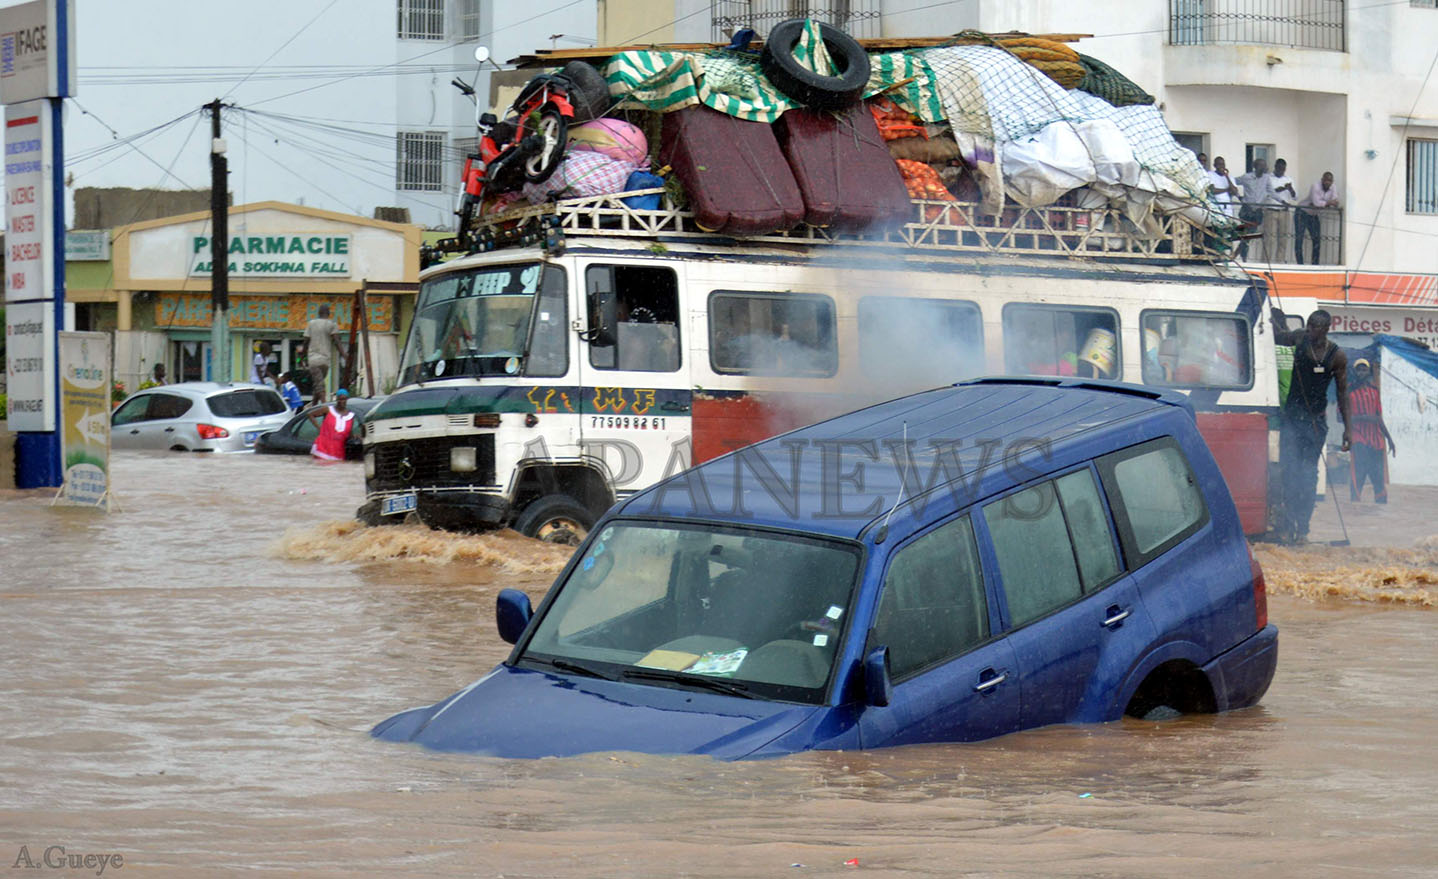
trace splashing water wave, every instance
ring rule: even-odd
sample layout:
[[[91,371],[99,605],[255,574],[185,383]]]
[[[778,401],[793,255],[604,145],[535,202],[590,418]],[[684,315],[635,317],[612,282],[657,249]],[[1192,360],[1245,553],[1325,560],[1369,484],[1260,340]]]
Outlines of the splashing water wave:
[[[510,530],[471,534],[436,531],[422,525],[367,527],[354,520],[329,522],[287,529],[274,551],[280,558],[332,562],[361,562],[412,561],[430,564],[471,563],[499,568],[510,573],[553,574],[560,571],[574,549],[530,539]]]
[[[1275,593],[1288,594],[1311,600],[1331,598],[1429,608],[1438,605],[1438,534],[1419,541],[1411,548],[1306,546],[1300,547],[1278,547],[1266,544],[1255,544],[1254,553],[1264,569],[1268,591]]]

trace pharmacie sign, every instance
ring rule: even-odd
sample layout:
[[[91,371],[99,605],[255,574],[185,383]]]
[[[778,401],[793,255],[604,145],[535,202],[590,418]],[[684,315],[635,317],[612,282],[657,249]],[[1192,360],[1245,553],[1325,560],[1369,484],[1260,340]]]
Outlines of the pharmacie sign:
[[[232,277],[273,278],[343,278],[351,276],[351,235],[313,234],[281,234],[277,235],[238,235],[230,238],[228,250],[228,274]],[[193,277],[209,277],[212,272],[212,245],[210,236],[191,237],[189,275]]]

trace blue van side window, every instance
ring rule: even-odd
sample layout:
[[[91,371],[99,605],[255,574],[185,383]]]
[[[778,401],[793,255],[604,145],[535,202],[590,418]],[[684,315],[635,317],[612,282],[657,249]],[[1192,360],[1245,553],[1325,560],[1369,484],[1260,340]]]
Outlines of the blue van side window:
[[[1113,465],[1114,482],[1120,494],[1135,548],[1139,554],[1146,555],[1187,530],[1205,517],[1206,511],[1201,493],[1182,453],[1176,446],[1164,444],[1142,453],[1116,461]]]
[[[962,653],[989,637],[988,612],[973,530],[969,518],[965,516],[924,535],[899,551],[889,566],[870,644],[889,646],[891,673],[896,679]]]
[[[1080,578],[1064,517],[1052,482],[1045,482],[986,505],[984,513],[999,564],[1012,625],[1022,625],[1081,597]]]
[[[1091,470],[1084,469],[1059,478],[1056,483],[1065,516],[1067,520],[1085,591],[1090,592],[1106,584],[1119,574],[1120,566],[1114,546],[1113,534]]]

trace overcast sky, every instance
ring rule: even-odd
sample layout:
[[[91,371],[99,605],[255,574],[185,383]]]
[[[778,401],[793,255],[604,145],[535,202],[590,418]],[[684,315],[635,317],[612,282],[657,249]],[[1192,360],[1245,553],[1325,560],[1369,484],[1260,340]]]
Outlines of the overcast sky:
[[[397,42],[395,0],[248,0],[244,3],[219,3],[212,0],[76,0],[78,87],[65,112],[66,174],[74,186],[209,190],[209,117],[198,108],[217,97],[244,110],[224,110],[231,188],[236,204],[274,199],[369,216],[376,205],[405,204],[404,196],[394,194],[396,119],[413,128],[449,120],[447,103],[457,100],[448,81],[458,72],[471,79],[474,64],[456,68],[451,43]],[[487,41],[500,59],[549,43],[554,33],[594,34],[594,0],[533,0],[527,3],[497,4],[495,31]],[[562,37],[560,44],[585,45]]]

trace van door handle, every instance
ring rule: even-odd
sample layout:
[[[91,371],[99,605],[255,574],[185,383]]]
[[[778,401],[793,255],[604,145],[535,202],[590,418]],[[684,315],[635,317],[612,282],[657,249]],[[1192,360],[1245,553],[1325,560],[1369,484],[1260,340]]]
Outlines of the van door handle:
[[[140,433],[139,429],[132,429],[130,432],[131,435],[136,435]]]
[[[1102,624],[1104,628],[1116,628],[1121,626],[1122,622],[1131,615],[1131,610],[1121,608],[1117,605],[1112,605],[1106,611],[1107,617]]]
[[[1000,673],[991,668],[985,670],[980,674],[981,680],[974,688],[974,692],[985,693],[1002,683],[1007,679],[1007,673]],[[992,675],[985,680],[984,675]]]
[[[174,432],[174,427],[168,427],[163,430],[168,433]]]

